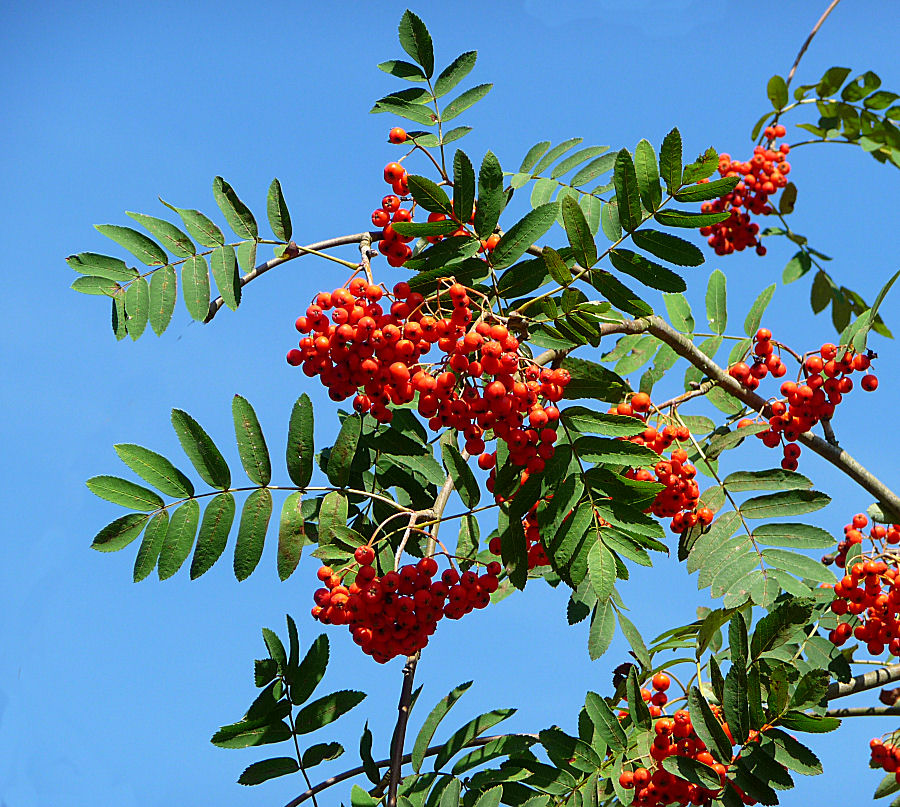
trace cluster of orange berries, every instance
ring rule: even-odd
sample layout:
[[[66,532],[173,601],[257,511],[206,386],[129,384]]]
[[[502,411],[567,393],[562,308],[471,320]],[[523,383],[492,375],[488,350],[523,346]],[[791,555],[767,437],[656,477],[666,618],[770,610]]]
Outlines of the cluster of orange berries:
[[[715,514],[708,508],[696,509],[700,493],[696,478],[697,468],[689,463],[687,452],[680,448],[675,449],[667,460],[661,455],[677,441],[682,442],[690,439],[690,430],[685,426],[664,425],[661,429],[650,425],[640,434],[625,439],[636,444],[646,446],[661,456],[660,460],[651,471],[645,468],[627,470],[625,477],[642,481],[655,481],[665,486],[656,496],[648,511],[661,518],[671,518],[670,529],[680,533],[698,523],[709,525]],[[638,392],[627,402],[620,403],[609,410],[611,414],[630,416],[646,421],[651,407],[651,399],[646,393]]]
[[[360,413],[370,412],[378,422],[391,422],[391,406],[411,403],[418,392],[418,411],[435,431],[447,426],[462,432],[469,455],[483,454],[478,461],[482,469],[494,464],[496,455],[484,454],[486,431],[508,443],[511,462],[534,473],[542,471],[546,460],[553,455],[559,411],[552,404],[560,400],[571,377],[567,370],[542,368],[518,354],[519,342],[503,324],[481,319],[472,328],[473,311],[466,287],[454,282],[437,294],[437,309],[431,314],[424,297],[402,282],[395,284],[388,313],[380,303],[384,290],[362,278],[353,278],[347,287],[320,293],[294,325],[304,338],[287,355],[288,364],[301,367],[307,376],[319,376],[335,402],[354,396],[353,407]],[[435,346],[444,354],[436,366],[420,364],[420,358]]]
[[[407,173],[404,167],[398,162],[391,162],[384,167],[384,181],[391,185],[394,192],[382,198],[381,207],[373,211],[371,218],[373,225],[382,229],[382,236],[378,243],[378,249],[387,259],[390,266],[397,267],[401,266],[411,257],[412,251],[408,244],[413,240],[413,236],[401,236],[391,225],[397,222],[410,222],[413,218],[413,210],[402,207],[402,198],[408,194]]]
[[[354,581],[345,587],[342,576],[327,566],[322,566],[316,576],[326,586],[315,591],[312,616],[324,624],[347,625],[356,644],[378,662],[384,663],[399,655],[411,655],[425,647],[441,618],[458,619],[475,609],[481,609],[489,604],[491,592],[497,591],[501,566],[496,562],[489,563],[481,576],[470,570],[460,574],[453,568],[446,569],[437,581],[438,563],[433,557],[427,557],[379,576],[374,566],[375,552],[371,545],[356,548],[354,556],[358,565]]]
[[[900,544],[900,525],[874,524],[870,532],[874,550],[859,556],[842,579],[834,585],[834,599],[831,604],[831,611],[839,617],[847,615],[858,618],[855,626],[849,621],[841,621],[829,634],[829,638],[837,647],[843,644],[851,637],[866,644],[867,650],[873,656],[881,656],[887,648],[894,656],[900,656],[900,571],[890,553],[885,551],[885,544]],[[844,568],[849,547],[863,543],[862,531],[868,524],[868,517],[858,513],[844,529],[845,537],[838,546],[838,555],[834,563]],[[888,564],[882,557],[892,560],[892,565]]]
[[[645,807],[674,804],[709,805],[721,792],[700,787],[666,771],[662,766],[663,759],[675,755],[689,757],[711,767],[719,775],[722,786],[726,784],[728,766],[717,762],[694,730],[689,712],[685,710],[676,711],[671,717],[661,715],[661,708],[667,701],[666,691],[671,680],[663,673],[657,673],[652,680],[655,691],[652,695],[646,688],[641,690],[642,697],[650,702],[651,715],[658,718],[654,725],[655,736],[650,748],[650,756],[657,763],[652,770],[641,766],[631,771],[623,771],[619,777],[619,784],[625,789],[635,789],[633,804]],[[711,707],[721,722],[721,710],[716,706]],[[741,796],[745,804],[755,804],[754,800]],[[726,722],[722,726],[727,736],[732,739]],[[757,732],[751,732],[751,739],[755,738]],[[621,717],[628,712],[620,712]]]
[[[873,738],[869,744],[871,755],[870,764],[874,767],[883,769],[887,772],[895,774],[896,781],[900,782],[900,745],[895,745],[891,742],[885,742],[879,738]]]
[[[723,177],[742,177],[734,189],[718,199],[702,203],[701,212],[729,212],[729,217],[723,221],[700,229],[701,234],[708,237],[708,242],[718,255],[725,255],[754,246],[758,255],[766,255],[766,248],[758,241],[759,225],[751,221],[750,214],[769,215],[773,211],[768,202],[769,198],[788,183],[786,176],[790,170],[790,165],[785,159],[791,147],[783,142],[776,151],[774,140],[785,135],[786,129],[781,124],[765,128],[764,135],[768,142],[768,147],[760,145],[755,147],[753,157],[747,162],[733,161],[728,153],[719,154],[718,172]]]
[[[815,353],[808,355],[803,361],[802,369],[805,377],[801,382],[789,381],[783,382],[779,390],[784,398],[770,403],[769,429],[757,435],[768,448],[783,445],[782,469],[797,470],[801,448],[796,442],[800,434],[812,428],[821,420],[831,418],[836,407],[853,387],[853,381],[849,376],[855,371],[865,371],[870,367],[872,354],[854,354],[827,342]],[[785,365],[775,353],[771,331],[762,327],[756,333],[753,351],[756,357],[751,367],[743,360],[729,367],[728,373],[747,389],[754,390],[770,371],[774,377],[782,377],[786,371]],[[867,391],[874,391],[878,385],[877,377],[867,373],[860,381],[860,386]],[[744,419],[737,423],[739,427],[753,425],[753,419]]]

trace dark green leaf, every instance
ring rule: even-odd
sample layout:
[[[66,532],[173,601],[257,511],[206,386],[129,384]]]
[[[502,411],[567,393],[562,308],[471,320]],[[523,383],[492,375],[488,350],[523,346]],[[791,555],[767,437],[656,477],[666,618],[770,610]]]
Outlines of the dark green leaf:
[[[285,741],[291,738],[291,730],[284,721],[279,719],[269,720],[263,718],[254,720],[245,720],[223,727],[213,735],[211,741],[216,747],[238,749]]]
[[[654,214],[655,221],[666,226],[696,229],[718,223],[728,217],[728,212],[698,213],[671,209],[661,210]]]
[[[478,85],[466,91],[451,101],[443,110],[440,119],[444,122],[451,120],[472,106],[484,97],[485,97],[494,85],[489,83]]]
[[[808,603],[791,599],[783,602],[758,622],[751,638],[750,655],[752,660],[758,659],[761,654],[779,647],[788,641],[798,626],[805,624],[810,617],[812,609]]]
[[[108,237],[123,247],[144,263],[151,266],[156,265],[167,265],[168,259],[165,250],[158,244],[143,234],[133,229],[116,225],[107,224],[94,226],[102,234]]]
[[[699,181],[698,180],[707,178],[713,174],[718,164],[718,156],[714,148],[710,147],[693,162],[683,168],[682,183],[688,185]]]
[[[252,492],[246,499],[242,510],[234,556],[234,572],[237,580],[243,581],[254,571],[261,557],[268,525],[271,516],[273,505],[271,493],[268,488],[262,488]]]
[[[650,656],[644,641],[635,625],[620,611],[618,614],[619,625],[635,656],[641,665],[646,669],[650,669],[652,665]]]
[[[441,97],[451,91],[465,78],[475,65],[477,57],[477,51],[467,51],[456,57],[450,65],[441,72],[434,84],[435,97]]]
[[[718,268],[710,276],[706,294],[706,304],[707,318],[711,329],[717,334],[724,334],[727,323],[726,282],[725,276]]]
[[[732,757],[732,745],[724,731],[721,724],[712,711],[709,705],[697,687],[691,687],[688,697],[688,704],[694,729],[698,736],[707,746],[711,754],[721,763],[730,764]]]
[[[106,526],[94,537],[91,548],[104,552],[118,551],[126,546],[136,539],[149,519],[149,515],[138,513],[130,513],[117,519]]]
[[[489,729],[511,716],[515,713],[516,709],[496,709],[478,716],[453,733],[435,757],[434,767],[435,771],[441,770],[445,767],[446,763],[469,743]]]
[[[587,558],[590,582],[594,592],[599,600],[606,601],[612,594],[616,579],[616,566],[615,559],[609,549],[599,541],[594,541],[591,546]]]
[[[444,466],[453,481],[454,486],[466,508],[471,509],[477,507],[480,499],[480,487],[471,469],[454,442],[441,440],[441,449]]]
[[[754,302],[744,322],[744,332],[750,337],[754,336],[761,323],[762,317],[774,293],[776,285],[772,284],[763,290]]]
[[[173,266],[166,266],[156,271],[152,276],[149,287],[149,320],[152,328],[157,335],[161,335],[167,328],[172,316],[176,300],[176,274]]]
[[[606,701],[594,692],[590,691],[586,694],[585,707],[587,712],[597,731],[601,737],[613,751],[620,752],[625,750],[627,746],[627,740],[626,735],[616,715],[610,708]]]
[[[628,232],[635,230],[640,224],[642,219],[638,184],[633,160],[627,149],[621,149],[617,155],[614,173],[614,180],[620,225]]]
[[[798,711],[789,711],[780,718],[780,725],[787,729],[811,733],[825,733],[833,731],[841,726],[841,719],[827,716],[818,716]]]
[[[329,658],[329,644],[326,634],[320,634],[314,641],[305,655],[296,673],[292,678],[290,689],[291,702],[295,705],[300,705],[308,699],[324,676]]]
[[[203,246],[212,247],[224,244],[224,237],[220,229],[207,217],[198,210],[178,208],[160,199],[164,205],[178,214],[192,238]]]
[[[636,173],[640,196],[644,206],[649,211],[654,211],[659,207],[662,198],[659,180],[659,170],[657,165],[656,156],[652,146],[646,139],[642,139],[637,145],[634,156]]]
[[[521,257],[532,244],[543,236],[552,225],[556,219],[558,208],[556,203],[551,202],[534,209],[513,225],[504,233],[491,255],[491,264],[496,268],[504,268],[513,264]]]
[[[732,191],[740,177],[725,177],[711,182],[698,184],[684,189],[675,195],[676,200],[682,202],[694,202],[710,200],[718,198]]]
[[[642,229],[634,232],[632,237],[636,246],[649,252],[658,257],[680,266],[700,266],[704,261],[703,254],[697,247],[688,241],[673,235],[654,230]]]
[[[610,600],[596,604],[591,620],[588,642],[589,657],[594,661],[604,654],[611,644],[615,631],[615,611]]]
[[[683,294],[668,294],[664,296],[664,301],[669,318],[672,324],[675,328],[683,333],[692,333],[695,327],[695,323],[691,311],[689,303]]]
[[[472,684],[471,680],[458,686],[436,704],[426,719],[415,740],[412,752],[412,766],[414,771],[419,772],[425,757],[425,753],[439,724],[459,699]]]
[[[738,471],[728,475],[722,482],[731,492],[741,492],[763,490],[775,490],[810,489],[812,485],[811,481],[803,475],[796,472],[779,469],[772,469],[761,471]]]
[[[329,481],[337,487],[343,487],[347,485],[351,470],[351,465],[356,452],[361,430],[361,419],[355,415],[345,418],[329,456],[326,471]]]
[[[78,278],[71,284],[71,288],[80,293],[98,296],[116,296],[121,293],[121,287],[118,283],[107,278],[95,276],[83,276]]]
[[[573,252],[576,262],[585,268],[591,268],[597,261],[597,248],[586,219],[582,210],[576,201],[569,197],[565,197],[560,204],[565,228],[568,240]]]
[[[533,169],[532,173],[539,176],[548,166],[565,153],[583,141],[583,138],[575,137],[558,144],[552,148],[544,155]]]
[[[496,226],[505,204],[506,199],[503,189],[503,175],[501,167],[495,155],[489,151],[484,157],[479,171],[478,188],[478,200],[474,223],[476,232],[480,238],[487,238],[493,231]]]
[[[613,249],[608,255],[614,268],[634,277],[647,286],[669,293],[677,293],[685,291],[687,286],[683,278],[665,267],[629,250],[623,249]]]
[[[662,143],[660,151],[660,172],[670,194],[678,190],[682,184],[682,140],[678,128],[673,128],[665,137]]]
[[[66,262],[72,269],[84,275],[96,276],[116,281],[129,281],[138,276],[137,270],[129,267],[120,259],[95,253],[87,252],[67,257]]]
[[[563,360],[562,367],[570,372],[572,379],[565,389],[565,398],[570,399],[589,398],[613,403],[621,401],[628,390],[628,385],[616,374],[601,364],[568,356]]]
[[[423,71],[418,66],[402,60],[390,60],[377,65],[378,69],[396,77],[413,82],[425,82],[427,79]]]
[[[130,509],[149,512],[162,508],[164,504],[163,500],[154,492],[142,486],[118,477],[106,475],[92,477],[86,482],[87,486],[95,495],[106,500]]]
[[[242,290],[240,273],[234,249],[231,245],[225,245],[212,251],[209,259],[213,277],[219,292],[225,304],[232,310],[236,310],[240,303]]]
[[[411,194],[419,206],[430,212],[440,212],[449,215],[453,215],[453,206],[445,191],[431,180],[425,177],[414,175],[408,175],[407,180]]]
[[[783,271],[782,279],[785,284],[793,282],[805,274],[810,270],[812,265],[810,257],[808,253],[801,250],[794,255],[785,267]]]
[[[299,735],[311,732],[331,723],[356,706],[366,697],[365,693],[351,690],[342,690],[330,694],[308,704],[297,713],[295,720],[295,733]]]
[[[163,493],[170,496],[182,498],[193,496],[194,491],[193,486],[188,478],[163,456],[141,446],[133,444],[119,444],[114,447],[118,455],[123,462],[136,473]]]
[[[157,566],[159,580],[164,580],[174,575],[181,567],[189,555],[197,533],[200,511],[198,500],[190,499],[176,509],[172,515],[160,553]]]
[[[560,285],[564,287],[568,286],[572,281],[572,276],[571,271],[561,257],[558,252],[549,246],[545,246],[542,250],[542,260],[547,271],[553,279]]]
[[[608,151],[609,146],[593,146],[581,149],[562,160],[552,169],[550,176],[551,180],[560,177],[577,166],[594,157]],[[615,158],[613,154],[613,162]],[[613,163],[610,163],[611,168]]]
[[[255,266],[256,261],[257,245],[257,241],[245,241],[237,245],[236,252],[236,258],[239,266],[246,272],[250,272]]]
[[[251,404],[246,399],[239,395],[235,395],[233,399],[233,416],[238,447],[240,457],[246,473],[251,481],[262,486],[268,485],[271,480],[271,465],[267,446],[256,414]]]
[[[531,147],[523,160],[519,169],[519,173],[530,172],[540,158],[550,147],[552,141],[542,141]]]
[[[299,771],[299,766],[295,758],[289,757],[278,757],[256,762],[247,767],[238,779],[238,783],[244,785],[256,785],[271,779]]]
[[[216,202],[232,230],[242,239],[256,240],[258,236],[258,226],[249,208],[240,200],[230,184],[218,176],[214,178],[213,191]]]
[[[808,579],[824,583],[836,583],[835,575],[819,561],[797,553],[782,549],[765,549],[762,553],[763,559],[772,567],[795,575],[803,579]]]
[[[471,219],[476,190],[474,169],[470,160],[461,150],[456,150],[453,162],[454,174],[454,186],[453,209],[458,221],[467,222]]]
[[[719,776],[713,768],[691,757],[675,755],[667,757],[663,760],[662,767],[670,773],[700,787],[716,792],[721,786]]]
[[[142,276],[133,280],[128,286],[125,292],[125,307],[127,318],[127,330],[132,339],[136,340],[144,331],[148,322],[149,310],[149,287],[147,282]]]
[[[174,429],[184,451],[203,480],[213,488],[228,489],[231,481],[230,471],[223,457],[209,436],[197,422],[187,412],[173,408],[171,418]]]
[[[155,217],[133,212],[126,212],[127,215],[134,219],[158,239],[170,253],[180,257],[187,257],[196,253],[196,249],[187,234],[169,222]]]
[[[292,225],[289,211],[285,201],[279,180],[275,177],[270,186],[267,196],[267,214],[270,226],[276,238],[282,241],[291,241]]]
[[[767,88],[767,95],[773,106],[776,111],[783,109],[788,104],[788,88],[784,79],[779,75],[775,75],[768,81]]]
[[[135,562],[133,574],[133,582],[139,582],[148,577],[156,565],[167,530],[169,519],[167,510],[162,510],[153,516],[147,524],[143,539],[138,551]]]
[[[592,286],[596,289],[615,307],[622,311],[638,317],[649,316],[653,313],[652,308],[636,294],[612,275],[604,270],[595,269],[590,274],[589,279]]]
[[[221,556],[225,549],[236,511],[235,501],[232,493],[221,493],[211,499],[204,512],[190,569],[190,579],[195,579],[208,571]]]
[[[314,424],[313,407],[309,396],[305,393],[298,398],[293,407],[289,424],[286,461],[289,475],[293,483],[299,487],[304,488],[308,485],[312,475],[314,459]]]
[[[817,491],[805,490],[790,490],[749,498],[741,507],[742,512],[746,518],[766,518],[792,516],[813,512],[826,506],[832,500],[825,494]]]
[[[430,78],[433,74],[434,68],[434,60],[432,39],[423,21],[411,11],[405,10],[398,27],[399,40],[402,48],[410,56],[423,68],[426,78]]]
[[[205,256],[195,255],[187,259],[182,266],[181,275],[182,294],[186,306],[193,319],[202,322],[206,319],[209,313],[210,292],[209,272]]]
[[[829,532],[819,527],[800,523],[771,523],[761,525],[753,530],[753,536],[757,543],[768,546],[789,547],[804,549],[824,549],[834,545],[835,541]]]
[[[283,503],[279,525],[277,564],[280,581],[284,581],[293,573],[299,562],[303,546],[306,542],[305,523],[301,509],[302,501],[302,492],[297,491],[289,495]]]

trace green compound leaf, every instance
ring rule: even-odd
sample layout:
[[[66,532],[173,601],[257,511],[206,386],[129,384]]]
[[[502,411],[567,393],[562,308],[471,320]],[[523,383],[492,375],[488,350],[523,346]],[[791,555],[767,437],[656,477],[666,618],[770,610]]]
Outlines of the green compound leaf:
[[[112,293],[111,324],[115,337],[119,341],[125,338],[127,334],[126,323],[127,318],[125,310],[124,297],[124,291],[117,286]],[[88,281],[92,278],[81,278],[73,283],[73,289],[79,281]]]
[[[460,150],[456,150],[453,161],[454,177],[454,190],[453,207],[456,218],[461,222],[468,222],[472,215],[476,192],[476,180],[473,166],[467,155]]]
[[[186,307],[194,320],[204,322],[209,313],[210,291],[209,272],[205,256],[196,255],[187,259],[182,266],[181,275],[182,293]]]
[[[661,210],[654,214],[654,218],[658,223],[666,226],[695,229],[715,224],[728,217],[728,212],[702,213],[694,213],[668,208],[670,209]]]
[[[719,763],[730,764],[732,757],[732,746],[721,724],[712,711],[708,703],[697,687],[691,687],[688,697],[688,703],[695,731],[700,738],[707,746],[710,752]]]
[[[468,722],[454,733],[446,742],[435,758],[434,771],[442,770],[450,759],[472,741],[494,726],[510,717],[515,713],[516,709],[496,709],[481,715]]]
[[[167,530],[169,519],[167,510],[162,510],[152,517],[147,524],[141,544],[136,557],[133,573],[133,582],[139,582],[145,579],[155,568]]]
[[[161,335],[168,326],[174,310],[177,295],[176,284],[176,272],[172,266],[168,265],[156,271],[152,276],[149,287],[148,312],[151,327],[157,335]]]
[[[189,236],[168,221],[139,213],[126,211],[126,215],[134,219],[160,241],[170,253],[180,257],[187,257],[196,253],[196,249]]]
[[[312,474],[314,462],[314,419],[312,402],[305,392],[294,404],[290,418],[287,444],[286,461],[289,475],[293,483],[299,487],[304,488],[308,485]]]
[[[126,546],[136,539],[149,519],[148,515],[140,513],[130,513],[115,520],[102,529],[94,538],[91,547],[98,551],[107,552],[118,551]]]
[[[213,187],[213,192],[215,200],[232,230],[242,239],[256,240],[258,236],[258,227],[255,219],[251,211],[239,198],[230,184],[218,175],[214,180]]]
[[[438,702],[429,714],[418,734],[414,743],[411,762],[414,771],[418,773],[421,769],[425,757],[425,753],[433,738],[437,727],[459,699],[471,686],[473,682],[469,681],[459,685]]]
[[[627,737],[616,714],[612,711],[605,699],[590,690],[586,695],[585,706],[588,715],[601,737],[614,752],[623,752],[627,746]]]
[[[458,85],[469,73],[474,68],[477,58],[477,51],[468,51],[461,54],[446,68],[440,74],[434,83],[434,93],[437,98],[444,96]]]
[[[285,201],[279,179],[275,178],[270,185],[267,196],[267,214],[270,226],[277,239],[284,241],[291,241],[292,225],[289,210]]]
[[[125,308],[127,319],[127,331],[133,340],[137,340],[144,331],[148,322],[149,312],[149,287],[145,278],[140,277],[135,279],[130,283],[125,292]]]
[[[635,293],[607,271],[601,270],[593,270],[590,275],[589,279],[592,286],[598,291],[616,308],[637,317],[649,316],[653,314],[652,308]]]
[[[710,147],[693,162],[684,167],[682,181],[684,185],[689,185],[697,182],[702,179],[706,179],[714,173],[718,163],[718,155],[714,148]]]
[[[356,416],[349,416],[344,421],[329,455],[326,471],[327,476],[330,482],[337,487],[345,487],[349,479],[352,462],[356,452],[361,430],[362,420]]]
[[[588,649],[591,660],[595,660],[600,657],[608,650],[614,636],[616,620],[615,611],[611,599],[596,605],[593,611],[590,626],[588,642]]]
[[[232,408],[237,442],[240,458],[247,475],[254,483],[265,486],[271,481],[271,465],[268,449],[256,414],[251,404],[246,399],[239,395],[234,395]]]
[[[224,245],[213,250],[209,257],[212,274],[219,292],[225,304],[232,310],[236,310],[240,303],[242,292],[241,277],[234,249],[231,245]]]
[[[360,691],[346,690],[341,690],[318,699],[305,706],[297,713],[294,724],[295,728],[295,734],[299,735],[309,733],[330,724],[355,707],[365,699],[366,694]]]
[[[235,500],[231,493],[221,493],[212,498],[204,511],[190,569],[190,579],[195,579],[204,574],[217,562],[226,548],[228,536],[232,527],[236,510]]]
[[[200,507],[196,500],[192,499],[187,501],[175,510],[171,517],[163,544],[160,553],[157,566],[158,576],[161,581],[172,577],[181,567],[190,553],[197,531],[199,519]]]
[[[120,259],[95,253],[87,252],[67,257],[66,262],[72,269],[84,275],[96,276],[116,281],[129,281],[138,276],[137,270],[129,267]]]
[[[772,284],[761,292],[759,296],[754,302],[745,320],[744,327],[744,333],[751,337],[755,334],[759,327],[764,313],[773,296],[777,284]]]
[[[788,104],[788,88],[784,78],[779,75],[774,75],[769,80],[767,86],[767,95],[773,106],[776,111],[783,109]]]
[[[423,71],[418,66],[402,60],[389,60],[376,65],[380,70],[396,77],[412,82],[425,82],[427,79]]]
[[[160,245],[141,233],[131,228],[108,224],[94,226],[102,234],[108,237],[130,252],[141,261],[147,265],[165,265],[169,262],[166,252]]]
[[[149,512],[162,508],[164,504],[163,500],[154,492],[142,486],[118,477],[106,475],[100,475],[87,480],[86,485],[95,495],[106,500],[130,509]]]
[[[268,524],[272,514],[273,504],[271,493],[267,487],[252,492],[245,501],[240,520],[234,556],[234,573],[238,581],[243,581],[255,570],[262,555]]]
[[[675,200],[682,202],[693,202],[704,201],[714,199],[726,194],[733,190],[739,180],[739,177],[726,177],[721,179],[706,183],[695,185],[684,189],[674,195]]]
[[[118,444],[113,447],[121,460],[138,475],[166,495],[178,498],[185,498],[193,496],[194,488],[190,480],[167,459],[159,454],[136,444]]]
[[[229,468],[222,455],[209,436],[197,422],[187,412],[173,408],[171,418],[173,426],[184,451],[203,480],[212,487],[226,489],[230,487],[231,477]]]
[[[705,262],[703,253],[693,244],[686,240],[670,234],[650,229],[643,229],[633,232],[632,239],[635,245],[662,259],[681,266],[698,266]]]
[[[218,226],[198,210],[178,208],[159,198],[164,205],[178,214],[192,238],[204,247],[214,247],[224,244],[224,236]]]
[[[831,499],[828,495],[818,491],[798,489],[778,492],[750,498],[741,505],[741,511],[745,517],[753,519],[783,517],[800,515],[817,511],[830,503]]]
[[[668,294],[664,296],[664,302],[671,324],[680,332],[689,334],[694,332],[695,327],[695,323],[689,303],[683,294]]]
[[[96,276],[83,276],[75,279],[71,285],[72,290],[85,294],[100,296],[108,296],[113,297],[121,293],[121,286],[116,282],[104,277]]]

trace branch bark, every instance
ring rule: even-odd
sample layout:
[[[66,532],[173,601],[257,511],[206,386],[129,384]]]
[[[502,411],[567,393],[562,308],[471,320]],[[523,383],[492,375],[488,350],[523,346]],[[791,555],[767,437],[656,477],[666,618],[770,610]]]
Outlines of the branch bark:
[[[829,686],[825,697],[828,701],[844,697],[883,686],[890,683],[900,680],[900,664],[887,666],[856,676],[848,683],[832,682]]]
[[[826,711],[826,716],[839,718],[841,719],[851,717],[872,717],[895,716],[900,715],[900,707],[895,706],[891,707],[853,707],[830,710]]]
[[[362,232],[328,239],[305,246],[300,246],[292,242],[286,246],[285,254],[261,263],[241,277],[240,283],[242,287],[271,269],[302,255],[346,245],[361,243],[364,239],[377,240],[381,238],[381,232]],[[203,323],[207,323],[211,321],[224,304],[223,298],[219,296],[210,303],[209,311]]]

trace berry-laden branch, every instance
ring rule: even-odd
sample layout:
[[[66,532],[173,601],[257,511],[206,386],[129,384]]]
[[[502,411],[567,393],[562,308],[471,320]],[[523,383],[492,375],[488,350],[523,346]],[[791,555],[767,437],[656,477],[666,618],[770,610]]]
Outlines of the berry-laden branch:
[[[380,233],[364,232],[331,238],[305,246],[300,246],[292,241],[286,246],[283,254],[261,263],[241,277],[240,282],[242,287],[271,269],[305,254],[317,254],[328,259],[336,261],[349,268],[356,268],[357,265],[323,253],[323,250],[359,243],[365,239],[376,240],[382,237]],[[220,295],[210,303],[209,312],[204,320],[204,324],[210,322],[225,303]]]
[[[690,338],[678,332],[657,315],[637,320],[631,320],[601,327],[601,335],[617,333],[624,334],[650,333],[668,345],[680,356],[686,359],[731,395],[765,417],[773,415],[769,403],[754,392],[747,389],[697,347]],[[883,505],[900,518],[900,497],[847,452],[841,448],[808,431],[800,434],[797,440],[834,465],[876,498]]]

